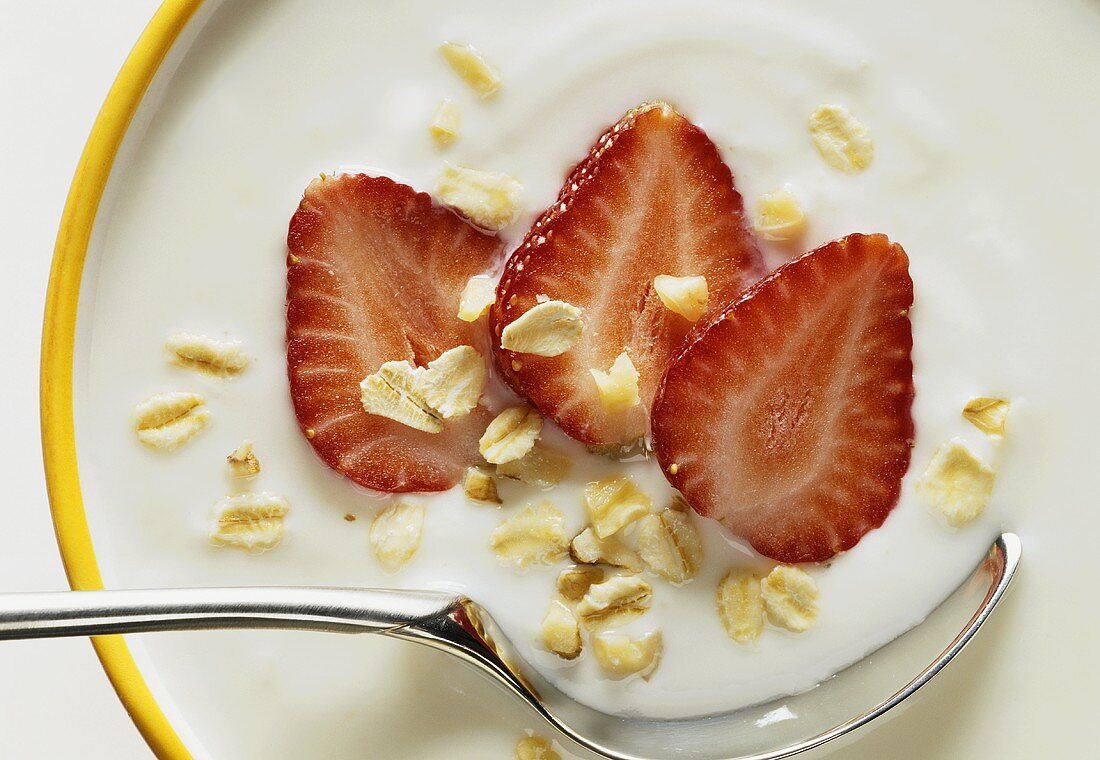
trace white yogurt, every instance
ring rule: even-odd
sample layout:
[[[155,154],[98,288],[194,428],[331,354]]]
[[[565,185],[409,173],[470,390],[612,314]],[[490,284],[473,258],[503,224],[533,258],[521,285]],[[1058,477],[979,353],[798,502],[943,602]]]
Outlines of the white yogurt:
[[[1035,281],[1032,224],[1002,193],[1012,170],[993,173],[981,122],[966,108],[980,72],[951,70],[951,60],[918,50],[888,11],[852,3],[827,9],[810,2],[660,2],[656,0],[537,3],[445,2],[316,4],[228,4],[211,18],[175,74],[150,122],[128,138],[125,171],[117,174],[93,241],[82,294],[75,387],[81,475],[101,565],[108,585],[343,584],[463,590],[489,608],[526,657],[573,697],[608,711],[668,717],[723,711],[808,688],[918,623],[969,573],[1000,529],[1014,521],[1002,487],[983,517],[960,531],[949,530],[916,499],[912,485],[941,441],[961,435],[1007,474],[1023,466],[1016,452],[1041,426],[1030,394],[1049,355],[1040,318],[1019,308],[1020,285]],[[318,173],[373,165],[429,190],[442,159],[512,174],[524,183],[526,212],[506,234],[514,241],[556,194],[565,173],[607,125],[640,101],[665,98],[707,131],[729,162],[749,206],[763,193],[789,184],[808,211],[807,248],[853,231],[887,233],[909,252],[915,287],[916,445],[900,503],[884,525],[827,566],[811,570],[822,591],[820,623],[804,635],[768,629],[756,647],[735,645],[713,611],[715,584],[731,566],[770,567],[708,520],[698,520],[706,541],[706,563],[696,580],[677,589],[654,577],[655,607],[634,626],[664,632],[665,656],[651,681],[610,682],[600,678],[591,657],[564,664],[534,644],[560,566],[517,573],[499,566],[487,543],[492,528],[527,502],[548,497],[565,513],[569,530],[583,527],[582,485],[608,473],[630,474],[661,505],[672,493],[653,462],[619,464],[586,454],[554,429],[544,437],[579,456],[569,481],[546,493],[503,482],[504,510],[469,504],[459,492],[415,497],[427,505],[424,543],[415,559],[397,575],[381,572],[366,546],[369,520],[385,501],[356,489],[320,463],[298,431],[288,397],[283,348],[285,226],[308,180]],[[387,641],[240,632],[146,637],[136,651],[157,693],[194,751],[222,757],[329,757],[413,757],[504,757],[529,716],[438,656]],[[206,539],[212,504],[241,485],[228,480],[223,457],[248,437],[265,467],[255,487],[286,494],[292,504],[284,545],[260,557],[209,546]],[[210,429],[172,455],[143,449],[128,426],[134,403],[163,389],[205,393],[214,418]],[[808,114],[825,102],[844,104],[868,126],[877,148],[871,169],[855,177],[831,170],[816,154],[805,129]],[[169,333],[181,329],[243,339],[256,361],[238,380],[214,381],[171,366],[162,346]],[[472,41],[502,72],[505,86],[498,98],[483,104],[449,71],[435,49],[442,40]],[[981,393],[1013,398],[1012,435],[997,451],[958,415],[963,403]],[[463,135],[446,155],[434,150],[425,127],[441,97],[453,97],[464,111]],[[433,731],[411,728],[426,713]]]

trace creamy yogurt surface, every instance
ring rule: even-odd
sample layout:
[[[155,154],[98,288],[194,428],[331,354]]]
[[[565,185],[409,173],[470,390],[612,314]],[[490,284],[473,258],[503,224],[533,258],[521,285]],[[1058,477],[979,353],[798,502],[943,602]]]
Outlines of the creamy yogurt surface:
[[[986,132],[1006,109],[1000,90],[988,115],[975,112],[970,98],[986,64],[960,71],[919,45],[887,10],[793,2],[667,2],[451,3],[310,3],[286,1],[268,4],[229,2],[204,8],[166,67],[126,144],[93,237],[81,297],[74,393],[81,477],[99,560],[108,586],[305,584],[454,589],[470,594],[492,612],[524,657],[575,699],[615,713],[674,718],[729,710],[808,689],[917,624],[968,575],[1001,529],[1015,527],[1017,497],[1030,489],[1025,458],[1043,427],[1042,371],[1059,349],[1045,342],[1054,316],[1020,308],[1020,288],[1036,279],[1037,220],[1021,214],[1012,167],[998,168]],[[556,195],[566,173],[607,126],[637,103],[667,99],[718,144],[750,209],[763,193],[787,186],[801,199],[809,221],[803,251],[850,232],[885,232],[908,252],[917,296],[913,307],[916,439],[900,502],[882,527],[827,565],[807,568],[821,589],[819,624],[800,636],[770,626],[755,647],[734,644],[715,613],[715,586],[731,567],[772,568],[714,522],[697,517],[707,557],[697,578],[677,588],[653,576],[654,606],[625,630],[662,630],[665,655],[650,681],[602,679],[591,656],[567,664],[537,646],[537,630],[564,564],[516,572],[499,564],[488,543],[491,530],[526,504],[548,499],[564,513],[570,536],[584,527],[584,483],[612,474],[628,474],[662,507],[673,495],[654,461],[614,462],[587,453],[547,423],[543,440],[577,455],[568,481],[547,492],[501,480],[502,510],[469,502],[460,491],[405,497],[427,506],[423,542],[415,558],[396,575],[382,572],[367,547],[369,520],[391,500],[356,488],[319,462],[298,429],[288,395],[284,355],[285,230],[306,184],[321,171],[383,171],[429,192],[443,160],[511,174],[524,184],[524,213],[504,234],[513,245]],[[247,632],[146,637],[133,649],[153,688],[194,754],[216,757],[413,757],[505,757],[532,717],[441,656],[377,638]],[[214,502],[246,486],[229,478],[223,458],[246,438],[252,440],[265,470],[249,488],[284,494],[292,504],[283,545],[259,556],[211,546],[207,539]],[[973,524],[953,531],[917,498],[913,486],[939,444],[960,435],[1001,473],[988,510]],[[204,394],[214,419],[208,430],[169,455],[141,447],[129,427],[134,403],[168,389]],[[805,126],[810,113],[825,102],[844,105],[867,126],[876,145],[872,167],[859,175],[840,174],[817,156]],[[240,378],[217,381],[171,365],[163,346],[168,335],[180,330],[241,339],[255,360]],[[436,49],[445,40],[473,43],[502,73],[500,96],[482,103],[448,68]],[[1009,434],[998,446],[960,417],[962,405],[976,395],[1001,395],[1014,401]],[[462,135],[445,154],[433,147],[426,126],[444,96],[463,108]],[[1002,57],[993,41],[970,40],[979,56]],[[770,266],[787,260],[790,249],[766,248]],[[915,27],[923,35],[938,27],[930,11]],[[965,10],[959,29],[978,19]]]

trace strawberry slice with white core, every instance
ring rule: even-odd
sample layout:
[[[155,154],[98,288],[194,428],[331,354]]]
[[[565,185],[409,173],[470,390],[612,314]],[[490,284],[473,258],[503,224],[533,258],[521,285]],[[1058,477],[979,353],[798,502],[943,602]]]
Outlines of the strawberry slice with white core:
[[[655,452],[669,479],[698,513],[716,519],[766,557],[786,563],[821,562],[855,545],[867,532],[881,525],[898,501],[902,477],[908,468],[913,434],[912,330],[908,316],[914,293],[905,251],[882,235],[854,234],[816,249],[774,271],[700,329],[666,371],[653,406],[652,433]]]
[[[764,273],[764,267],[730,171],[705,133],[665,103],[649,103],[631,111],[605,133],[567,179],[558,199],[537,221],[506,264],[491,317],[498,369],[508,383],[572,437],[590,444],[630,444],[647,434],[650,401],[669,359],[679,349],[693,322],[667,308],[652,286],[655,276],[705,277],[711,304],[723,305]],[[540,302],[558,300],[581,308],[584,325],[579,341],[559,356],[545,357],[501,349],[500,332]],[[606,370],[624,350],[638,371],[641,404],[629,409],[608,409],[602,404],[591,370]]]
[[[344,175],[313,180],[290,223],[288,237],[287,356],[291,395],[300,426],[321,459],[354,482],[375,490],[393,492],[446,490],[460,480],[466,466],[478,460],[478,440],[491,418],[480,406],[467,415],[443,421],[441,433],[424,432],[363,410],[359,382],[386,362],[407,360],[421,368],[456,346],[472,346],[487,355],[483,328],[456,318],[462,292],[471,276],[490,270],[501,249],[500,240],[473,227],[448,208],[434,203],[430,196],[383,177]]]

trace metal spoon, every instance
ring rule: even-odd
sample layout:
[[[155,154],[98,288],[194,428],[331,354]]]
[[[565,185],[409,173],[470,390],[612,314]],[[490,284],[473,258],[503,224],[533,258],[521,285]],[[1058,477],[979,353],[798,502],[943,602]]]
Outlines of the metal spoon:
[[[1007,590],[1021,558],[1019,537],[1005,532],[970,577],[920,625],[810,691],[730,713],[675,721],[632,719],[604,714],[576,702],[550,685],[518,657],[486,611],[467,597],[447,593],[323,587],[257,587],[0,594],[0,640],[189,630],[257,628],[307,630],[341,633],[378,633],[430,646],[460,658],[521,699],[566,737],[599,756],[616,760],[663,760],[669,758],[700,760],[777,760],[811,749],[854,731],[900,704],[946,666],[974,636]]]

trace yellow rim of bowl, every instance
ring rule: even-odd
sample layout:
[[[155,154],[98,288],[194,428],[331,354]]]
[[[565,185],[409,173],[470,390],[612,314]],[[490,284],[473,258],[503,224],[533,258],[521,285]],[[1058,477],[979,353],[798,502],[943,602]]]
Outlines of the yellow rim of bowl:
[[[41,350],[40,395],[43,455],[50,508],[61,555],[71,588],[78,590],[103,588],[81,495],[74,433],[72,381],[77,308],[85,256],[103,193],[120,145],[133,117],[161,63],[203,0],[165,0],[144,30],[116,78],[97,117],[77,167],[63,211],[48,283]],[[92,644],[116,692],[147,743],[160,760],[188,760],[192,757],[164,714],[144,680],[122,636],[93,637]]]

